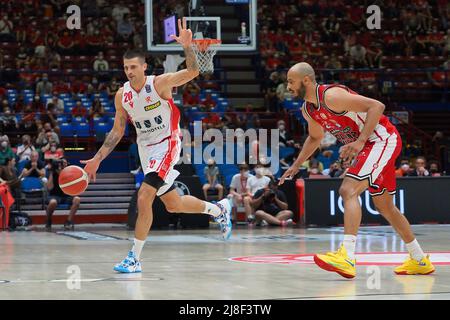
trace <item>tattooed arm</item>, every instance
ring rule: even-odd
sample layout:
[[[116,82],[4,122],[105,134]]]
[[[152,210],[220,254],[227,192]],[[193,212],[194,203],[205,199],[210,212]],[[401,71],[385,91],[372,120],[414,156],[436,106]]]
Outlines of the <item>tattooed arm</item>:
[[[116,111],[114,124],[112,129],[107,136],[102,146],[93,158],[89,160],[79,161],[83,164],[87,164],[84,169],[88,174],[91,181],[92,179],[95,183],[96,173],[101,161],[105,159],[113,150],[123,137],[125,129],[127,118],[127,114],[125,110],[122,105],[122,98],[123,88],[120,88],[117,92],[115,96],[115,105]]]
[[[179,37],[172,36],[175,40],[183,46],[185,55],[187,68],[173,73],[166,73],[155,77],[155,87],[162,98],[166,99],[170,99],[171,97],[172,88],[180,86],[190,81],[199,75],[199,69],[195,55],[191,46],[192,40],[192,33],[190,29],[187,29],[186,19],[183,17],[183,23],[178,19],[178,25],[180,32]]]

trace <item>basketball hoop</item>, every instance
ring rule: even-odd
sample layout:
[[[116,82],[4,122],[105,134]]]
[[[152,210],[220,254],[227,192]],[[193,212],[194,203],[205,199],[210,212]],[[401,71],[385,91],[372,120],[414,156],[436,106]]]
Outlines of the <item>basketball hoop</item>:
[[[213,58],[217,51],[217,47],[221,44],[221,40],[215,39],[193,39],[191,46],[195,54],[200,73],[204,74],[205,73],[212,73],[214,70]]]

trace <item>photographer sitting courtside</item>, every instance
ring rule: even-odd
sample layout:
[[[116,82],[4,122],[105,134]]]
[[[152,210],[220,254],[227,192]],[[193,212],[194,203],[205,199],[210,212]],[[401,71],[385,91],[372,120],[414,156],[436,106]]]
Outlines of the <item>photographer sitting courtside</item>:
[[[278,182],[272,179],[268,186],[257,191],[254,195],[252,202],[252,207],[255,208],[255,216],[257,221],[264,221],[271,225],[286,226],[290,222],[292,222],[293,212],[289,210],[286,195],[280,190],[278,190]]]
[[[69,216],[67,220],[64,224],[64,230],[74,230],[74,225],[73,221],[80,204],[80,197],[77,196],[73,197],[65,194],[61,189],[58,182],[60,172],[69,165],[66,159],[59,160],[52,160],[47,166],[49,173],[48,183],[47,185],[49,192],[48,204],[47,209],[47,215],[46,230],[49,231],[51,230],[52,222],[52,216],[58,204],[66,204],[71,206]]]

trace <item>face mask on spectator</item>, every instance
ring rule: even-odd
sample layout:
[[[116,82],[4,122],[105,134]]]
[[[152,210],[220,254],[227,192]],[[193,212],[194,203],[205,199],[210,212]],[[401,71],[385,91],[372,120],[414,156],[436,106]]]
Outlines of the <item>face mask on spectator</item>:
[[[1,143],[1,147],[4,148],[6,148],[8,144],[7,141],[2,141]]]
[[[285,126],[283,125],[279,125],[278,128],[279,130],[284,131],[285,130]]]
[[[52,153],[56,152],[56,147],[52,146],[50,149],[50,150]]]
[[[310,172],[313,174],[318,174],[319,172],[320,171],[316,168],[313,168],[313,170],[312,168]]]
[[[244,171],[242,174],[242,176],[247,178],[249,176],[249,172],[248,171]]]
[[[430,168],[430,172],[434,174],[434,173],[438,173],[438,170],[435,168]]]
[[[255,169],[255,173],[259,175],[263,175],[263,168],[259,168],[261,167]]]
[[[407,172],[410,168],[411,167],[407,164],[403,164],[401,167],[402,171]]]

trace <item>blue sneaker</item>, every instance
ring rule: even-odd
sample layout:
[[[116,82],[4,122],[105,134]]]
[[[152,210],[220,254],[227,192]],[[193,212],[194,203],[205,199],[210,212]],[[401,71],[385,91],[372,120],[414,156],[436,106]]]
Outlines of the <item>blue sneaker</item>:
[[[137,260],[133,251],[129,251],[128,256],[120,263],[114,266],[114,271],[116,271],[122,273],[138,273],[142,272],[141,265],[141,263]]]
[[[232,228],[231,214],[232,208],[229,198],[225,198],[215,204],[221,209],[221,214],[217,217],[215,219],[219,224],[224,240],[228,240],[231,236]]]

